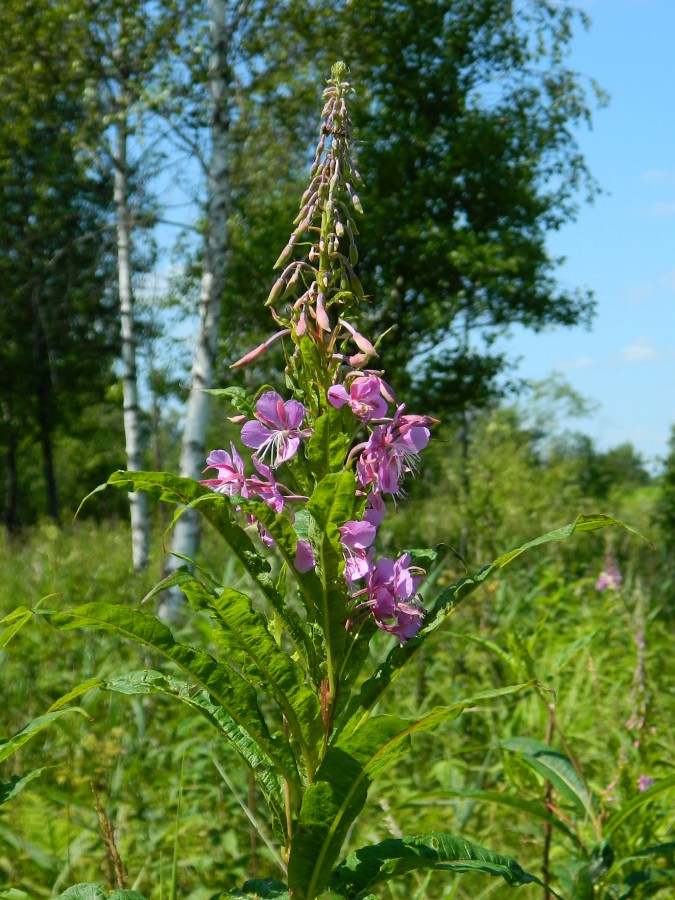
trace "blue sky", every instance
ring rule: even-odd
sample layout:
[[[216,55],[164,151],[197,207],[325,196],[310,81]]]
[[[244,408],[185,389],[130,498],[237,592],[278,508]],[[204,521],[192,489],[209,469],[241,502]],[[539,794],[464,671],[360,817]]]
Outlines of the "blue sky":
[[[569,62],[572,68],[595,79],[610,95],[609,106],[596,112],[593,130],[579,132],[580,145],[590,168],[605,192],[590,206],[583,206],[576,221],[550,237],[551,252],[567,258],[558,275],[561,284],[589,288],[595,293],[597,312],[592,329],[560,329],[535,335],[519,330],[508,343],[509,350],[521,358],[520,375],[539,380],[558,370],[579,393],[598,404],[593,416],[574,423],[574,427],[591,435],[602,450],[629,440],[653,467],[664,454],[675,419],[675,0],[587,0],[580,4],[593,20],[589,31],[576,34]]]

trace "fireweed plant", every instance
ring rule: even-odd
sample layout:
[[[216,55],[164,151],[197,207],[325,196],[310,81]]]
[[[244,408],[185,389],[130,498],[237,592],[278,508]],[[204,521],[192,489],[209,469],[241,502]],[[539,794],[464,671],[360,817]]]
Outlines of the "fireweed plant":
[[[340,861],[344,841],[364,806],[372,780],[410,750],[412,735],[435,728],[483,700],[543,688],[535,680],[466,698],[411,719],[375,712],[391,685],[423,645],[484,580],[530,547],[620,522],[604,516],[580,516],[573,524],[535,539],[430,598],[437,551],[408,549],[386,558],[376,552],[377,531],[385,516],[402,515],[406,481],[416,475],[436,422],[426,414],[409,411],[385,380],[379,362],[379,343],[359,331],[359,307],[366,299],[355,269],[357,259],[355,214],[362,212],[357,190],[362,183],[351,156],[347,68],[338,62],[327,84],[319,144],[295,227],[275,266],[280,272],[266,301],[276,325],[276,333],[233,365],[239,368],[259,359],[275,341],[283,340],[287,349],[284,391],[262,386],[254,397],[237,386],[214,392],[234,404],[243,448],[215,449],[208,454],[204,480],[198,482],[167,473],[117,471],[107,483],[128,490],[144,490],[178,507],[174,521],[188,508],[195,510],[219,533],[252,579],[254,599],[219,582],[212,573],[186,565],[170,574],[150,594],[179,587],[192,608],[211,617],[214,655],[178,641],[166,623],[147,612],[120,605],[92,603],[64,612],[32,611],[58,629],[89,627],[111,630],[151,648],[175,664],[189,681],[155,671],[138,671],[110,680],[93,679],[69,692],[38,724],[69,710],[68,703],[94,687],[128,694],[167,694],[202,714],[234,748],[249,769],[268,808],[274,855],[283,880],[261,879],[224,892],[219,897],[268,897],[312,900],[327,890],[345,898],[371,898],[382,882],[418,869],[500,876],[511,886],[541,882],[512,858],[442,832],[393,839],[352,851]],[[380,630],[391,636],[391,647],[379,660],[371,640]],[[17,629],[31,613],[24,609],[13,614]]]

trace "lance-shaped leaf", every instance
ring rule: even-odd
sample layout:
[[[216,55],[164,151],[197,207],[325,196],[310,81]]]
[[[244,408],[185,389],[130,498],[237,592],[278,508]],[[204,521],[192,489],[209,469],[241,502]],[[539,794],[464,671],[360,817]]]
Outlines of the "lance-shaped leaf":
[[[82,883],[70,887],[56,898],[56,900],[146,900],[143,896],[134,890],[120,889],[109,890],[98,884],[88,883]]]
[[[209,592],[203,584],[186,573],[180,584],[191,604],[199,610],[209,610],[220,627],[216,634],[231,654],[247,680],[257,681],[269,696],[278,704],[301,751],[308,777],[311,782],[319,760],[319,752],[325,736],[320,705],[316,695],[306,683],[304,670],[277,643],[270,633],[264,616],[252,609],[251,602],[247,596],[231,588],[226,588],[221,591]]]
[[[239,386],[231,386],[231,387],[219,389],[201,389],[203,393],[208,394],[220,399],[228,399],[237,411],[237,412],[250,418],[255,418],[256,410],[255,399],[243,388]]]
[[[567,539],[577,531],[590,531],[612,526],[624,528],[645,540],[638,532],[613,518],[602,515],[579,515],[576,520],[568,525],[542,535],[503,555],[482,569],[477,574],[465,577],[441,592],[426,617],[424,626],[416,636],[401,646],[394,647],[370,679],[364,683],[359,694],[353,698],[337,724],[337,728],[349,733],[364,720],[387,688],[429,636],[444,624],[460,603],[496,572],[503,568],[529,549],[548,543]]]
[[[123,606],[100,603],[91,603],[63,612],[50,612],[37,609],[36,614],[44,618],[56,629],[91,628],[112,631],[153,649],[173,662],[191,677],[195,683],[208,692],[219,705],[258,743],[284,776],[294,785],[299,786],[297,767],[290,746],[278,733],[272,736],[258,706],[256,690],[228,665],[220,663],[208,654],[193,647],[176,642],[169,628],[153,616]]]
[[[290,900],[290,894],[287,886],[280,882],[273,879],[253,879],[244,883],[242,889],[236,888],[231,890],[226,893],[220,893],[213,896],[210,900],[230,900],[230,898],[240,900]]]
[[[346,646],[346,623],[349,598],[346,582],[343,576],[345,562],[338,528],[353,517],[356,499],[354,474],[350,470],[327,475],[316,487],[308,505],[310,517],[309,536],[316,562],[316,572],[320,585],[320,595],[317,607],[319,623],[324,631],[329,682],[333,700],[336,674],[339,670]]]
[[[518,737],[500,741],[499,745],[504,749],[518,753],[522,762],[546,779],[570,802],[583,814],[585,813],[593,821],[597,820],[598,810],[597,799],[584,782],[567,755],[538,740]]]
[[[548,811],[542,801],[526,799],[517,794],[495,791],[476,789],[445,789],[412,795],[401,802],[392,806],[392,812],[401,809],[427,807],[437,808],[454,803],[458,800],[470,800],[488,803],[524,813],[528,818],[535,818],[547,823],[571,840],[576,846],[582,846],[579,838],[559,817]]]
[[[485,692],[446,707],[440,707],[417,719],[405,719],[395,716],[377,716],[370,719],[351,736],[342,736],[330,746],[317,773],[317,781],[305,791],[299,817],[299,826],[292,838],[289,865],[289,885],[299,900],[312,900],[326,885],[349,827],[361,810],[366,800],[369,787],[376,775],[409,750],[411,734],[435,729],[442,722],[458,717],[465,708],[485,700],[517,693],[534,684],[528,683]]]
[[[256,741],[252,739],[222,707],[214,702],[206,691],[195,692],[190,684],[153,670],[143,670],[129,673],[118,678],[103,681],[99,688],[124,694],[161,694],[177,700],[200,714],[230,742],[251,770],[272,814],[275,835],[285,843],[285,829],[284,782],[273,762]]]
[[[289,607],[270,574],[271,568],[269,562],[258,552],[246,531],[235,520],[232,508],[237,501],[212,491],[194,480],[162,472],[135,472],[119,471],[110,476],[108,484],[130,490],[142,490],[151,492],[163,501],[192,507],[220,533],[275,609],[299,652],[303,655],[311,671],[316,674],[318,667],[313,646],[299,618]],[[167,580],[161,589],[174,583]],[[264,504],[255,504],[265,509]]]
[[[127,695],[146,694],[161,694],[180,702],[201,715],[228,740],[250,768],[272,813],[276,834],[283,843],[285,835],[284,781],[273,762],[260,746],[221,706],[214,702],[205,690],[195,691],[194,686],[177,678],[154,670],[145,669],[133,671],[113,679],[92,678],[75,687],[55,703],[51,709],[57,708],[87,693],[96,688]]]
[[[374,887],[386,881],[413,871],[432,870],[454,873],[479,873],[503,878],[512,887],[528,884],[542,884],[539,878],[527,872],[511,857],[474,844],[463,838],[437,832],[400,839],[389,839],[377,844],[351,852],[335,871],[329,882],[330,889],[351,900],[362,897]]]
[[[315,420],[314,427],[314,432],[307,444],[306,453],[312,473],[318,482],[328,474],[339,471],[343,468],[346,455],[352,440],[351,426],[353,431],[353,415],[351,424],[346,417],[351,414],[348,409],[337,409],[329,405],[326,412]]]
[[[22,791],[31,781],[40,776],[46,767],[42,767],[31,771],[22,775],[16,775],[5,782],[0,782],[0,805],[4,804]]]
[[[19,749],[45,728],[64,715],[72,713],[79,713],[87,718],[87,714],[84,710],[77,707],[70,707],[66,709],[54,710],[35,718],[30,722],[20,731],[6,740],[0,740],[0,762],[2,762]]]

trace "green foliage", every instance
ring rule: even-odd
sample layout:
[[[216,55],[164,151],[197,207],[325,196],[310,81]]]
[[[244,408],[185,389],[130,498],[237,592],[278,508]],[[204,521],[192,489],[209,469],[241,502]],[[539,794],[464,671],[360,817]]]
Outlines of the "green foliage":
[[[408,872],[427,869],[448,872],[476,872],[501,877],[512,887],[530,883],[542,884],[539,879],[525,872],[513,858],[487,850],[464,839],[441,833],[435,832],[428,835],[410,837],[400,840],[390,839],[377,845],[353,851],[336,870],[331,881],[331,887],[346,898],[363,898],[370,888]]]
[[[363,375],[377,351],[352,323],[363,294],[354,267],[351,209],[360,211],[349,149],[346,70],[340,63],[332,69],[321,139],[299,223],[283,253],[281,285],[269,298],[282,334],[293,346],[285,373],[293,404],[268,392],[253,408],[245,392],[228,391],[227,398],[258,420],[242,432],[242,442],[257,448],[255,477],[247,478],[235,453],[208,459],[220,477],[202,483],[163,472],[116,472],[107,485],[126,491],[142,491],[177,508],[172,525],[190,508],[211,526],[221,548],[219,562],[178,569],[145,594],[147,600],[169,587],[180,587],[190,606],[190,622],[170,624],[135,607],[125,592],[58,605],[21,606],[6,614],[0,648],[4,654],[37,639],[28,615],[58,631],[64,654],[87,646],[86,638],[68,643],[71,632],[101,631],[107,652],[83,681],[43,705],[35,685],[30,691],[32,721],[0,746],[0,756],[22,765],[3,788],[18,812],[29,818],[40,806],[26,778],[36,769],[23,755],[38,735],[53,742],[55,766],[66,748],[53,736],[69,713],[101,711],[101,697],[127,696],[134,716],[95,737],[129,791],[153,769],[161,792],[166,771],[182,772],[171,784],[172,826],[160,825],[141,795],[135,798],[136,829],[147,836],[135,871],[152,870],[152,894],[163,896],[162,848],[171,847],[170,894],[176,896],[184,865],[194,896],[292,897],[313,900],[328,890],[363,900],[383,881],[396,898],[413,884],[422,898],[437,873],[451,880],[445,891],[473,897],[476,875],[501,876],[509,885],[539,885],[553,895],[552,880],[580,900],[600,890],[629,896],[638,884],[657,889],[668,876],[672,847],[661,838],[669,817],[659,799],[673,783],[664,763],[650,750],[648,778],[639,747],[651,741],[645,630],[654,617],[642,594],[623,606],[623,622],[638,648],[634,670],[615,675],[621,692],[629,682],[631,710],[608,763],[606,731],[596,729],[597,745],[590,744],[580,710],[600,719],[594,641],[598,639],[606,679],[614,676],[611,608],[621,610],[619,584],[590,595],[608,607],[589,623],[590,603],[570,602],[570,591],[589,594],[590,579],[572,585],[563,567],[542,576],[531,563],[522,583],[508,581],[509,565],[534,549],[565,541],[578,532],[633,532],[612,516],[587,514],[501,555],[472,574],[453,578],[444,547],[372,562],[363,591],[345,577],[349,559],[345,528],[361,525],[367,503],[371,514],[417,465],[417,454],[428,442],[432,419],[402,413],[372,416],[350,393],[343,412],[330,411],[353,387],[379,391],[373,408],[391,403],[388,386]],[[431,800],[469,801],[457,810],[461,831],[477,809],[473,830],[490,837],[491,825],[481,808],[495,806],[503,828],[498,852],[438,831],[433,809],[413,829],[388,821],[395,838],[383,840],[373,821],[373,798],[388,817],[403,811],[401,780],[414,790],[428,776],[440,783]],[[197,865],[182,848],[204,842],[193,830],[191,792],[212,788],[214,766],[231,795]],[[25,853],[50,875],[48,893],[74,879],[70,814],[53,827],[50,852],[37,840]],[[158,747],[148,735],[141,760],[131,763],[125,754],[134,734],[145,739],[150,698],[174,700],[181,713],[161,725],[176,730]],[[443,635],[451,645],[457,634],[442,628],[468,597],[482,588],[490,600],[467,608],[468,632],[457,655],[434,651]],[[241,830],[241,813],[247,817],[251,852],[217,868],[226,814],[233,835]],[[95,807],[105,838],[109,880],[124,884],[114,833],[96,793]],[[502,851],[516,834],[527,848],[537,827],[545,829],[542,854],[523,850],[542,878]],[[106,897],[89,860],[70,896]],[[139,645],[146,667],[126,666],[117,638]],[[447,755],[448,726],[465,719],[459,753]],[[67,790],[44,796],[70,810],[73,773],[64,773]],[[0,841],[16,849],[21,839],[3,826],[5,803],[0,816]],[[54,877],[54,846],[67,848],[69,864]],[[639,767],[644,799],[635,802],[635,783],[620,780]],[[260,839],[270,851],[259,871],[251,871]],[[608,818],[609,792],[619,785],[622,805]],[[222,888],[246,872],[256,877],[226,894]],[[610,772],[617,777],[603,793],[590,786]],[[565,698],[566,723],[556,715],[555,689]],[[233,762],[244,762],[245,782],[229,776]],[[93,833],[86,825],[78,838],[83,857]],[[349,835],[356,846],[368,844],[339,861]],[[256,526],[262,543],[254,544],[243,517]],[[569,748],[573,742],[585,750],[583,766]],[[472,666],[472,653],[490,660],[482,669]],[[426,574],[424,608],[416,587]],[[14,863],[0,860],[16,884]]]

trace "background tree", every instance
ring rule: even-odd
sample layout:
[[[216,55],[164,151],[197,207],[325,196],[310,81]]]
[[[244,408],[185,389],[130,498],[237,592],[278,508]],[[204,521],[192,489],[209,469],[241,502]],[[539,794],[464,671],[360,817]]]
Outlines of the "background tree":
[[[77,135],[86,114],[72,81],[70,66],[79,49],[65,12],[44,0],[27,4],[9,2],[0,9],[0,29],[4,37],[0,88],[4,97],[0,134],[3,151],[0,161],[0,303],[0,377],[3,387],[1,434],[5,488],[3,520],[9,530],[33,514],[44,512],[59,520],[59,495],[54,446],[56,434],[74,433],[81,408],[102,398],[111,379],[111,364],[117,349],[114,312],[106,286],[113,260],[105,251],[107,183],[86,168],[77,151]],[[33,468],[34,447],[38,445],[43,469],[20,502],[21,466]],[[36,485],[44,485],[44,502],[37,501]],[[58,58],[52,51],[56,41],[64,52]]]
[[[664,466],[659,485],[659,495],[655,512],[655,517],[669,543],[675,538],[675,424],[671,429],[671,434],[668,446],[668,453],[664,461]]]
[[[249,158],[251,148],[262,154],[257,177],[264,182],[263,162],[276,150],[275,171],[287,167],[287,184],[307,162],[287,150],[286,133],[303,125],[305,79],[328,67],[327,55],[345,54],[359,92],[354,111],[359,167],[365,174],[365,187],[357,190],[368,213],[360,227],[366,253],[360,264],[365,290],[374,298],[372,316],[380,332],[397,327],[387,338],[388,376],[407,396],[413,388],[446,414],[486,403],[498,392],[510,360],[495,348],[494,341],[516,323],[536,330],[551,325],[569,326],[589,322],[593,305],[588,293],[562,290],[555,282],[556,260],[546,248],[546,235],[574,217],[580,192],[591,196],[596,189],[574,139],[574,127],[590,120],[589,95],[565,61],[575,25],[586,21],[570,7],[532,0],[517,5],[495,0],[435,0],[425,3],[366,0],[360,3],[308,4],[294,15],[304,17],[293,57],[301,61],[296,77],[284,92],[271,80],[249,95],[248,131],[239,151]],[[267,213],[287,187],[279,184],[260,201],[247,195],[246,204],[234,209],[236,227],[246,239],[247,277],[269,269],[280,240],[272,240]],[[244,296],[244,283],[231,282],[231,295]]]
[[[115,224],[119,309],[122,343],[122,384],[127,467],[134,471],[143,467],[144,436],[143,417],[140,405],[137,352],[139,339],[134,300],[134,285],[137,260],[134,255],[134,237],[139,234],[139,227],[153,222],[144,206],[142,189],[156,165],[162,134],[150,120],[151,111],[157,112],[157,88],[166,69],[171,67],[177,51],[176,36],[185,13],[184,5],[173,0],[158,3],[136,0],[70,0],[72,11],[78,18],[85,55],[84,65],[77,71],[86,98],[89,117],[80,137],[92,164],[111,179],[113,184],[112,204]],[[136,492],[130,492],[133,561],[136,569],[141,569],[147,564],[149,545],[148,498]]]

